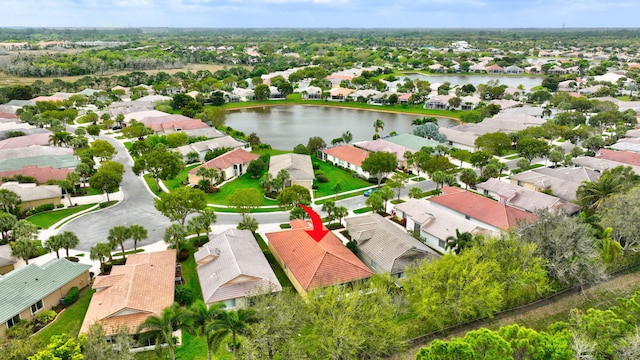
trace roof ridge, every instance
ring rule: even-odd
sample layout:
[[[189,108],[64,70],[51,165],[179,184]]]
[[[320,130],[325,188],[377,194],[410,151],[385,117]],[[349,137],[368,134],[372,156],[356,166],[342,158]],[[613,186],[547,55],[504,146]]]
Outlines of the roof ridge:
[[[309,289],[308,288],[312,282],[316,275],[318,271],[319,268],[320,270],[320,265],[324,262],[328,253],[326,250],[327,249],[322,248],[324,251],[321,259],[317,263],[317,265],[314,271],[312,272],[312,276],[310,276],[306,284],[303,285],[304,290],[305,289]]]

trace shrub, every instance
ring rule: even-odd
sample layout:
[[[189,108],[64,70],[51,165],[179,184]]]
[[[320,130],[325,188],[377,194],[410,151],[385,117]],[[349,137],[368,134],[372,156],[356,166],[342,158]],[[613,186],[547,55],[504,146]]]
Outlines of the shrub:
[[[323,174],[320,174],[316,176],[317,181],[320,183],[326,183],[330,180]]]
[[[30,216],[39,213],[52,210],[55,208],[54,204],[43,204],[27,211],[25,215],[28,216]]]
[[[191,289],[185,286],[178,286],[175,290],[175,301],[182,305],[190,305],[193,301],[193,293]]]
[[[99,208],[106,208],[108,205],[108,203],[106,202],[102,202],[99,204]]]
[[[68,306],[72,304],[79,299],[79,291],[78,287],[73,286],[69,291],[65,297],[63,298],[63,302],[65,306]]]
[[[206,236],[202,236],[194,238],[193,237],[192,244],[196,247],[200,247],[202,246],[209,241],[208,237],[205,235]]]
[[[183,262],[187,260],[189,258],[190,254],[190,253],[188,249],[181,249],[179,254],[178,256],[178,260],[179,262]]]
[[[46,310],[37,315],[35,321],[40,324],[45,325],[52,321],[56,316],[56,312],[53,310]]]
[[[9,329],[6,330],[6,337],[10,339],[25,339],[33,332],[32,327],[32,323],[25,320],[19,320],[21,321]]]
[[[315,161],[312,165],[312,167],[315,171],[316,170],[320,169],[320,165],[319,163],[315,163]]]
[[[59,204],[55,207],[58,208],[63,208],[64,206],[64,204]]]
[[[291,228],[291,225],[287,223],[282,223],[284,224],[280,224],[279,227],[282,229],[287,229]]]
[[[327,229],[331,230],[335,230],[340,229],[344,227],[341,223],[334,223],[326,225]]]
[[[79,262],[79,261],[78,257],[65,257],[65,259],[68,259],[66,260],[73,262],[77,262],[75,263]]]

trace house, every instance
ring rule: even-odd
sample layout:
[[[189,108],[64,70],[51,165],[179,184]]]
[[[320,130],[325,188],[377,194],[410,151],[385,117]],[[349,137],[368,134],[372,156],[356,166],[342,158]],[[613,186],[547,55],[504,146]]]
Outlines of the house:
[[[270,92],[269,96],[269,100],[282,100],[286,99],[286,97],[283,93],[279,91],[277,87],[273,86],[269,86],[269,90]]]
[[[0,149],[0,160],[8,160],[22,158],[45,156],[70,156],[75,157],[73,148],[55,147],[46,146],[38,145],[30,145],[25,147],[17,147],[4,149]]]
[[[51,132],[45,132],[43,133],[38,133],[34,134],[15,137],[8,138],[0,141],[0,149],[9,149],[24,148],[35,145],[42,146],[47,146],[51,143],[49,141]]]
[[[250,231],[231,228],[217,235],[211,235],[208,242],[204,245],[194,254],[203,297],[206,304],[210,305],[217,302],[223,302],[228,309],[246,306],[246,298],[262,293],[282,291],[282,288],[268,262],[253,235]]]
[[[553,65],[547,70],[547,74],[551,75],[552,74],[563,75],[567,73],[567,71],[563,68],[557,65]]]
[[[286,170],[289,174],[290,177],[284,185],[286,187],[294,185],[299,185],[311,190],[315,176],[310,156],[308,155],[288,153],[290,154],[284,154],[271,156],[269,163],[269,167],[268,171],[275,179],[281,170]]]
[[[479,137],[471,132],[464,131],[457,129],[457,127],[452,128],[440,128],[439,132],[443,134],[447,137],[447,145],[457,149],[471,151],[471,152],[475,151],[475,140]]]
[[[518,226],[523,222],[528,222],[536,220],[537,216],[514,207],[503,204],[472,192],[455,187],[443,187],[441,195],[430,198],[429,201],[436,206],[447,210],[456,215],[464,218],[482,227],[487,228],[495,232],[505,231]]]
[[[369,178],[370,174],[362,169],[362,162],[368,157],[369,153],[367,150],[360,149],[348,144],[327,148],[321,150],[321,159],[330,162],[335,166],[342,167],[355,172],[362,177]]]
[[[243,102],[251,101],[255,100],[255,95],[253,90],[249,89],[238,88],[234,88],[232,92],[234,96],[235,95],[238,96],[240,101],[245,101]]]
[[[446,144],[446,141],[444,144],[437,141],[425,138],[411,134],[402,134],[398,135],[390,136],[384,138],[384,140],[404,147],[408,149],[412,152],[416,152],[425,147],[430,147],[434,148],[440,145]]]
[[[424,108],[433,109],[448,109],[450,105],[449,104],[449,100],[454,97],[453,96],[445,95],[437,95],[439,96],[434,96],[430,98],[425,102],[424,107]]]
[[[600,176],[599,172],[577,167],[572,168],[543,168],[535,169],[516,174],[511,176],[511,182],[518,185],[532,190],[549,192],[553,195],[563,200],[571,202],[576,200],[576,191],[583,181],[596,181]]]
[[[251,150],[251,146],[248,142],[241,141],[227,135],[203,141],[193,143],[175,148],[173,150],[181,154],[184,160],[187,160],[189,154],[194,152],[198,154],[199,161],[204,161],[205,156],[208,151],[224,148],[234,149],[237,148],[242,148],[250,152]]]
[[[16,170],[0,171],[0,183],[3,178],[12,178],[17,175],[25,177],[31,177],[35,179],[38,184],[43,184],[51,180],[57,181],[66,179],[67,175],[73,171],[73,169],[67,168],[62,168],[56,169],[49,166],[43,166],[29,165]]]
[[[302,99],[305,100],[321,100],[322,98],[322,89],[318,87],[314,86],[307,86],[302,92]]]
[[[199,119],[193,119],[180,115],[165,115],[163,116],[146,117],[139,121],[148,127],[149,127],[157,134],[164,134],[182,131],[187,132],[190,130],[206,128],[211,128]]]
[[[406,167],[406,160],[404,157],[405,152],[410,151],[408,152],[414,153],[415,151],[404,146],[396,144],[385,139],[377,139],[375,140],[365,141],[354,143],[354,146],[366,150],[370,152],[386,152],[391,153],[395,155],[400,167]]]
[[[411,266],[425,260],[435,260],[439,258],[439,254],[413,237],[397,225],[377,214],[369,214],[362,216],[346,218],[346,227],[352,240],[356,242],[358,250],[358,256],[374,273],[381,274],[388,273],[395,278],[404,278],[406,269]]]
[[[477,189],[482,192],[485,196],[490,196],[502,203],[506,204],[525,211],[533,213],[540,209],[561,210],[569,214],[576,214],[581,209],[577,205],[547,194],[529,189],[507,182],[495,178],[492,178],[482,183],[476,185]]]
[[[352,89],[345,88],[341,88],[337,87],[339,88],[332,88],[330,91],[328,100],[335,101],[345,101],[346,97],[350,95],[353,91]]]
[[[636,174],[640,175],[640,166],[632,165],[620,162],[597,157],[583,156],[579,156],[572,160],[573,164],[596,172],[601,173],[607,170],[621,166],[627,166],[631,167]]]
[[[219,156],[195,168],[191,169],[188,173],[188,180],[190,184],[198,184],[202,177],[196,175],[199,168],[203,167],[208,169],[213,168],[224,174],[224,179],[228,180],[229,179],[240,176],[244,174],[249,163],[259,157],[259,155],[248,152],[242,148],[237,148]]]
[[[329,232],[319,241],[315,241],[307,232],[312,226],[303,220],[291,221],[292,228],[276,232],[266,233],[269,249],[296,289],[301,295],[306,297],[307,293],[314,289],[335,285],[348,283],[368,278],[373,275],[369,268],[350,251],[333,233]]]
[[[630,153],[628,152],[634,153],[640,155],[640,139],[634,138],[629,139],[621,139],[616,143],[610,146],[611,149],[625,153]],[[615,154],[615,152],[610,150],[604,149],[608,151],[605,152],[605,156],[620,157],[624,157],[624,154]],[[631,156],[627,156],[629,161],[633,161]]]
[[[494,65],[487,66],[485,67],[485,71],[490,74],[501,74],[505,72],[504,68],[496,64],[492,64]]]
[[[487,228],[482,227],[462,217],[452,216],[449,211],[440,208],[423,199],[410,199],[407,201],[394,206],[395,215],[403,222],[407,231],[411,231],[415,233],[419,233],[420,237],[424,239],[426,245],[439,252],[443,253],[450,250],[446,248],[448,237],[456,235],[456,230],[462,233],[466,232],[474,234],[490,232]]]
[[[96,291],[93,295],[80,329],[80,333],[87,333],[91,325],[99,322],[103,327],[107,336],[115,334],[121,327],[125,327],[131,335],[137,333],[137,327],[150,316],[160,316],[163,310],[173,304],[176,275],[176,250],[166,250],[157,252],[147,252],[128,255],[125,265],[114,265],[110,274],[97,276],[94,280],[92,288]]]
[[[75,155],[49,155],[45,154],[23,157],[21,157],[20,151],[14,152],[9,149],[9,151],[5,150],[0,150],[0,172],[16,170],[21,169],[27,166],[50,166],[55,169],[66,168],[75,168],[79,161]],[[26,149],[15,149],[25,152]],[[53,151],[59,148],[50,148]],[[10,154],[17,154],[11,157]],[[68,148],[60,148],[61,149],[65,150]]]
[[[48,310],[59,304],[73,286],[82,289],[90,284],[91,278],[89,273],[90,265],[72,262],[65,259],[53,259],[42,265],[32,263],[0,276],[0,325],[0,336],[4,336],[6,330],[14,326],[21,320],[30,320],[44,310]]]
[[[51,204],[55,206],[59,205],[61,203],[62,191],[59,185],[44,185],[38,186],[37,184],[31,183],[5,182],[0,187],[0,189],[7,189],[17,194],[21,199],[21,207],[24,211],[46,204]]]
[[[515,65],[511,65],[503,69],[505,74],[524,74],[525,70]]]
[[[4,245],[0,245],[0,275],[4,275],[14,270],[14,265],[16,262],[16,258],[12,254],[12,250],[9,244]]]

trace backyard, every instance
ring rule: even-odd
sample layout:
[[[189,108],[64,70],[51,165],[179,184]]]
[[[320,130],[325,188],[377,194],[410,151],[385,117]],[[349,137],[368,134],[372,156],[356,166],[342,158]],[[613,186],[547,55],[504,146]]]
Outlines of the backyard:
[[[89,306],[94,290],[87,288],[81,292],[78,300],[59,314],[55,321],[50,324],[45,328],[34,335],[33,338],[43,344],[47,344],[53,335],[63,334],[67,334],[73,337],[77,337],[84,317]]]

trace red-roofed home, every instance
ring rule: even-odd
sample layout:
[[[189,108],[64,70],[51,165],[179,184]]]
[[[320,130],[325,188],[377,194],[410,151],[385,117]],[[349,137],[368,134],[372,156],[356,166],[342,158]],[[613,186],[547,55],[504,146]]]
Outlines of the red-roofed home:
[[[373,275],[372,271],[348,249],[344,245],[333,233],[329,232],[318,243],[304,230],[311,228],[308,223],[300,221],[292,222],[292,229],[265,234],[267,238],[269,248],[276,260],[284,270],[290,280],[299,293],[304,297],[311,290],[323,287],[351,282],[367,278]]]
[[[500,66],[496,64],[493,65],[492,65],[485,67],[485,69],[487,72],[488,73],[493,73],[495,74],[500,73],[504,73],[504,69]]]
[[[5,171],[0,172],[0,180],[3,178],[12,178],[17,175],[35,178],[38,184],[43,184],[50,180],[62,180],[66,179],[67,174],[74,171],[73,169],[67,168],[61,168],[55,169],[50,166],[39,167],[36,165],[29,165],[17,170],[13,170]]]
[[[349,145],[343,145],[325,149],[321,151],[322,160],[331,162],[335,166],[339,166],[354,171],[358,174],[366,178],[370,177],[369,173],[364,171],[361,166],[363,161],[368,157],[369,153],[368,151]]]
[[[443,187],[441,195],[430,198],[429,201],[433,204],[449,211],[483,227],[487,227],[495,231],[506,230],[517,226],[522,222],[536,221],[537,215],[523,211],[507,205],[471,192],[455,187]]]
[[[625,165],[640,166],[640,154],[634,152],[626,151],[618,151],[606,149],[600,149],[596,155],[597,158],[599,158],[618,162],[623,164],[620,165]]]
[[[214,168],[220,172],[224,172],[224,179],[227,180],[244,174],[246,168],[250,162],[258,158],[259,155],[248,152],[241,148],[236,148],[205,163],[198,167],[191,169],[188,173],[188,179],[190,184],[197,184],[203,178],[196,175],[199,168],[202,167],[209,169]]]

